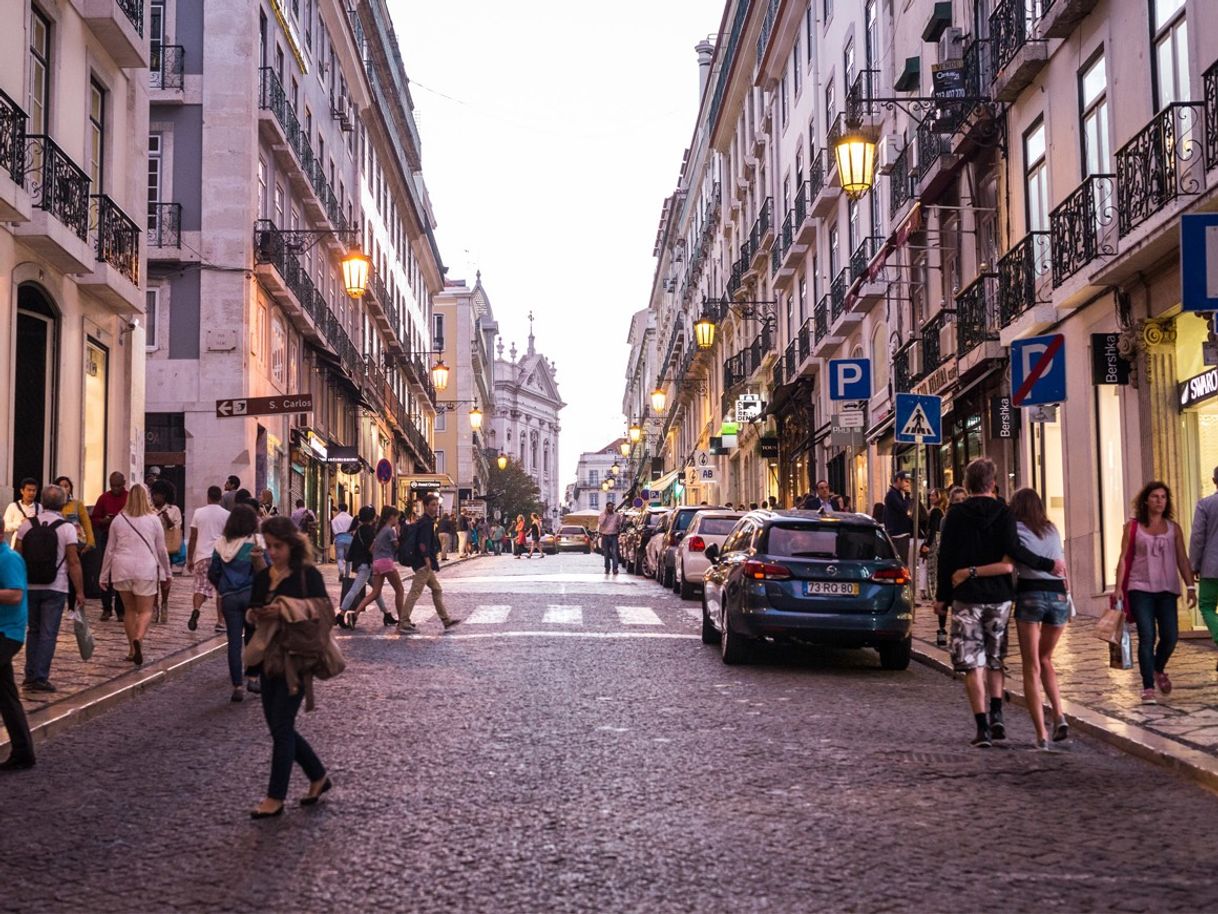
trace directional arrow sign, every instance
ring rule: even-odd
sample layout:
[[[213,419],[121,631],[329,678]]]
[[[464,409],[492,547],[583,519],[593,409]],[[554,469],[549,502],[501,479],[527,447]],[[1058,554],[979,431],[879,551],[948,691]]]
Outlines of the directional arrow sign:
[[[313,411],[313,398],[311,393],[303,393],[294,395],[252,398],[233,398],[216,401],[216,415],[221,418],[308,412]]]
[[[896,397],[895,438],[897,442],[904,443],[937,444],[941,443],[942,421],[941,422],[942,402],[939,396],[898,393]]]

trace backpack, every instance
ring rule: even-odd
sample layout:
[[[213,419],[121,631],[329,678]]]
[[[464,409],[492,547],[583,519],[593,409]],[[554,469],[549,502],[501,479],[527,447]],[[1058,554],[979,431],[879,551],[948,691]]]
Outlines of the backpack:
[[[254,573],[250,557],[254,547],[251,542],[243,545],[235,556],[228,562],[223,561],[217,551],[213,553],[208,570],[208,580],[216,589],[220,597],[251,590],[254,577]]]
[[[62,518],[48,523],[42,523],[36,517],[29,520],[30,528],[21,540],[22,553],[27,569],[27,580],[30,585],[49,585],[55,583],[60,567],[66,559],[66,549],[64,559],[59,558],[60,541],[56,530],[68,522]]]
[[[361,525],[354,533],[352,541],[347,552],[347,561],[351,568],[358,568],[371,562],[370,541],[367,541],[366,532],[371,533],[370,528]]]
[[[407,567],[414,568],[419,555],[418,530],[420,522],[416,521],[405,525],[400,534],[397,558],[398,563]]]

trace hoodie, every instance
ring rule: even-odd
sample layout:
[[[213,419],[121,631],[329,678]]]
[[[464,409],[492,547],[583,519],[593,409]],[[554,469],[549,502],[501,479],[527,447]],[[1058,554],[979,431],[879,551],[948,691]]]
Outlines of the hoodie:
[[[947,603],[955,601],[972,604],[1002,603],[1012,601],[1015,592],[1011,575],[972,578],[953,588],[951,577],[959,569],[996,563],[1008,558],[1039,571],[1051,571],[1055,564],[1053,559],[1036,555],[1021,544],[1014,519],[1006,505],[992,497],[972,496],[963,502],[951,507],[944,518],[940,533],[938,579],[935,600]]]

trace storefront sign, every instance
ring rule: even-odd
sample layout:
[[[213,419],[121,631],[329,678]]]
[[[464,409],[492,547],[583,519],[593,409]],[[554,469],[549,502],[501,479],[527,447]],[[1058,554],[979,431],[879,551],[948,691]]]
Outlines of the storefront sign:
[[[1210,369],[1183,382],[1178,385],[1179,400],[1181,409],[1187,408],[1208,400],[1218,395],[1218,367]]]
[[[1129,383],[1131,364],[1121,356],[1118,346],[1120,333],[1100,333],[1091,335],[1092,367],[1092,384],[1097,385],[1124,385]]]
[[[760,394],[754,393],[745,393],[738,396],[735,405],[735,420],[738,424],[753,421],[759,419],[765,405]]]
[[[410,479],[408,485],[410,492],[417,494],[440,490],[442,484],[437,480],[428,480]]]
[[[759,454],[764,459],[779,459],[779,439],[776,437],[762,437],[759,441]]]
[[[995,396],[991,398],[990,413],[990,433],[992,438],[1001,439],[1010,439],[1015,437],[1018,429],[1015,412],[1009,396]]]
[[[338,464],[354,462],[358,463],[359,459],[358,448],[354,446],[346,446],[336,445],[331,443],[327,449],[327,453],[324,459],[326,463],[334,463]]]
[[[955,381],[958,376],[958,365],[956,359],[950,357],[946,362],[930,373],[921,381],[914,386],[911,392],[919,394],[936,394]]]

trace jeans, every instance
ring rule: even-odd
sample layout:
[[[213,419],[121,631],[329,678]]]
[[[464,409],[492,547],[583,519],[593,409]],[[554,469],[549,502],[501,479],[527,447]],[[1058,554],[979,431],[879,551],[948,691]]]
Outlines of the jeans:
[[[1176,645],[1178,634],[1177,607],[1179,596],[1169,592],[1150,593],[1131,589],[1128,593],[1130,607],[1138,632],[1138,661],[1144,690],[1154,688],[1154,672],[1164,672],[1168,661]],[[1154,641],[1158,625],[1158,642]]]
[[[341,602],[340,611],[346,611],[351,609],[360,597],[363,590],[370,580],[372,573],[370,564],[365,564],[357,568],[350,588],[346,596]],[[382,596],[377,596],[376,603],[383,613],[388,612]]]
[[[347,568],[347,552],[353,540],[352,534],[339,534],[334,541],[336,561],[338,568],[339,575],[345,577],[349,572]]]
[[[619,562],[619,534],[603,534],[601,537],[601,546],[604,562],[604,569],[607,574],[612,563],[612,572],[617,574]]]
[[[326,769],[309,744],[295,729],[295,720],[304,696],[303,686],[294,696],[290,694],[286,679],[279,677],[272,678],[261,674],[261,700],[264,714],[273,743],[270,780],[267,791],[267,798],[283,801],[286,797],[293,763],[299,764],[311,783],[325,777]]]
[[[29,618],[26,648],[25,681],[30,682],[48,680],[60,626],[67,599],[67,592],[29,589],[28,594]]]
[[[0,716],[11,740],[11,749],[10,760],[34,762],[33,743],[13,672],[13,659],[22,647],[22,643],[0,635]]]
[[[252,627],[248,627],[245,621],[245,613],[249,606],[250,598],[250,591],[246,590],[220,597],[220,605],[227,631],[227,658],[231,684],[235,687],[242,686],[244,669],[242,661],[243,648],[252,633]]]

